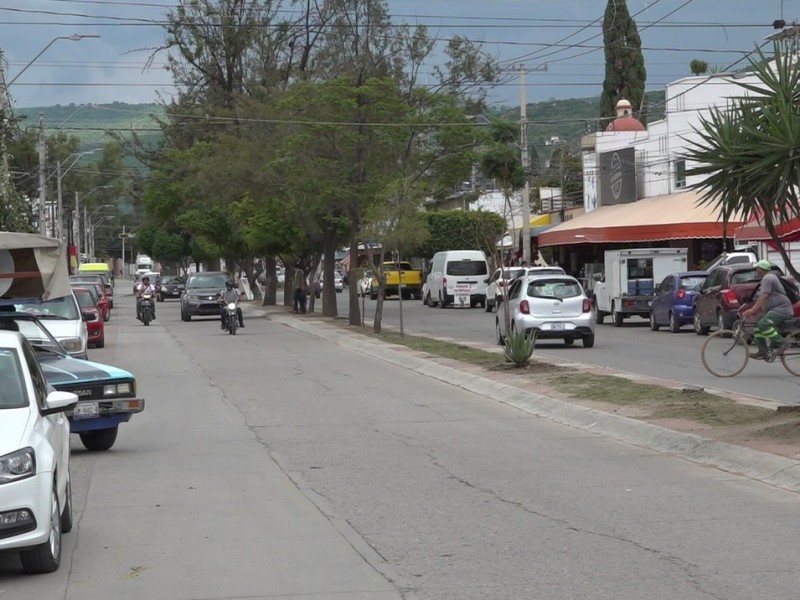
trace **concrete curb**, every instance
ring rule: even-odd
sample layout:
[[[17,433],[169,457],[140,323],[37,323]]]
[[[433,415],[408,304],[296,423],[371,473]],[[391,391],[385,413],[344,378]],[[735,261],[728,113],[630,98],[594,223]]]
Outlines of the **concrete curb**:
[[[642,421],[576,405],[498,382],[482,376],[466,372],[396,350],[389,344],[378,342],[326,326],[311,319],[296,318],[289,315],[280,307],[273,308],[251,307],[271,320],[400,367],[408,369],[534,415],[565,425],[637,446],[678,457],[740,475],[791,491],[800,491],[800,461],[665,428]]]

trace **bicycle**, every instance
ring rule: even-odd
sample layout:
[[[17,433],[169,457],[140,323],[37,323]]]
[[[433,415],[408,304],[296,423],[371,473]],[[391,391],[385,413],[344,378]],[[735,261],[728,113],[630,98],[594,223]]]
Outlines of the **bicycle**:
[[[733,323],[732,329],[721,329],[708,336],[701,349],[701,357],[702,363],[706,370],[717,377],[733,377],[742,372],[750,359],[749,352],[749,346],[750,336],[746,330],[746,323],[740,319]],[[800,376],[800,318],[791,318],[781,325],[780,332],[786,341],[786,350],[779,356],[772,347],[768,345],[766,357],[762,360],[770,364],[779,358],[785,369],[794,376]]]

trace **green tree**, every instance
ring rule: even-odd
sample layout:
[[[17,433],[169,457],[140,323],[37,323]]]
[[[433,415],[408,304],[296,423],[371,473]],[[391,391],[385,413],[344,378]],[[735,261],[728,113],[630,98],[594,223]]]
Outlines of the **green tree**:
[[[609,119],[614,117],[616,103],[623,97],[631,102],[636,116],[643,120],[643,105],[646,76],[646,71],[641,46],[641,41],[635,21],[631,17],[625,0],[608,0],[603,21],[603,33],[605,60],[605,75],[600,103],[600,119]]]
[[[495,250],[496,241],[503,234],[506,225],[504,219],[498,214],[492,212],[476,211],[444,210],[423,213],[423,218],[429,232],[429,237],[418,250],[418,254],[425,257],[431,257],[438,252],[448,250],[481,250],[488,256],[492,255]]]
[[[778,224],[800,216],[800,85],[800,63],[791,52],[785,51],[776,43],[772,61],[758,48],[755,57],[749,59],[755,81],[737,78],[736,83],[742,90],[742,96],[731,98],[727,108],[713,108],[708,117],[701,118],[696,140],[691,140],[685,158],[695,164],[687,170],[687,176],[698,176],[703,179],[690,187],[704,192],[701,202],[717,208],[725,226],[733,218],[748,220],[755,217],[762,222],[792,275],[800,280],[800,274],[793,265],[776,229]]]
[[[697,59],[693,59],[690,63],[690,70],[692,74],[696,76],[704,74],[708,72],[708,62]]]

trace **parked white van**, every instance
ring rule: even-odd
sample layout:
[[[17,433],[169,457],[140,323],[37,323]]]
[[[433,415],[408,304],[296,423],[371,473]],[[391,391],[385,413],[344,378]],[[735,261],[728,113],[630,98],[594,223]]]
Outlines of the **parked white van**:
[[[461,250],[457,251],[447,251],[436,253],[430,263],[423,287],[423,302],[428,306],[438,306],[443,308],[451,304],[456,307],[473,307],[479,305],[485,308],[489,273],[488,263],[483,252],[479,250]]]

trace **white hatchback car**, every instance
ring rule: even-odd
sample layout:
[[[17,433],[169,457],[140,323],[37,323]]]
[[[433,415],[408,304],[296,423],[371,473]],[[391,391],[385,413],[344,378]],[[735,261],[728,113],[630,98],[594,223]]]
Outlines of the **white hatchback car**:
[[[24,571],[31,573],[54,572],[60,565],[62,533],[72,529],[72,507],[69,464],[70,453],[69,438],[70,428],[65,412],[76,408],[78,397],[72,393],[52,390],[46,381],[30,343],[18,332],[0,331],[0,417],[0,544],[0,551],[18,551]]]
[[[568,275],[547,275],[535,274],[521,276],[511,283],[508,293],[508,303],[510,331],[536,335],[536,340],[562,339],[566,345],[572,345],[576,339],[581,339],[584,347],[589,348],[595,344],[595,320],[591,301],[586,295],[578,280]],[[497,309],[496,322],[496,341],[502,345],[508,335],[505,314],[505,302],[501,302]]]
[[[564,270],[560,267],[527,267],[516,266],[510,267],[497,268],[489,280],[489,284],[487,289],[485,311],[490,313],[497,305],[501,301],[505,286],[518,277],[525,275],[541,275],[566,274]]]

